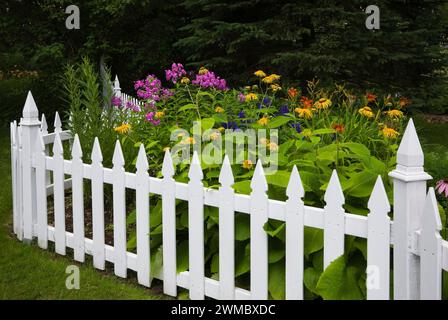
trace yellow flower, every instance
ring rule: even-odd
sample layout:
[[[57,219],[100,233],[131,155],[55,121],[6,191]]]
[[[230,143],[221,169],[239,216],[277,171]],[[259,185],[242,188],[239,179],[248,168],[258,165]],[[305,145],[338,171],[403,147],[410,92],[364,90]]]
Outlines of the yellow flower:
[[[243,167],[243,168],[247,169],[251,169],[253,166],[253,164],[251,160],[247,159],[248,160],[244,160],[242,165]]]
[[[225,131],[225,128],[223,127],[219,127],[218,129],[221,133]]]
[[[162,118],[165,114],[165,112],[161,111],[159,111],[155,113],[155,117],[159,119]]]
[[[304,129],[301,134],[305,137],[311,137],[312,135],[312,131],[309,129]]]
[[[131,125],[127,124],[124,124],[120,125],[121,126],[115,128],[114,130],[119,133],[122,134],[128,133],[130,130],[131,129]]]
[[[184,77],[181,79],[181,83],[184,84],[189,84],[190,83],[190,79],[186,77]]]
[[[392,118],[396,118],[397,119],[403,117],[403,112],[399,110],[388,110],[390,111],[386,111],[385,113],[388,117]]]
[[[263,138],[261,138],[260,141],[261,144],[264,145],[268,145],[269,143],[269,139]]]
[[[272,74],[270,75],[265,77],[261,80],[265,83],[270,84],[280,79],[281,76],[276,74]]]
[[[314,106],[318,109],[326,109],[330,107],[332,103],[331,100],[330,100],[326,98],[321,98],[316,102]]]
[[[213,141],[219,138],[220,134],[219,132],[214,132],[210,134],[210,140],[214,140]]]
[[[374,117],[374,113],[372,111],[370,107],[366,106],[364,107],[359,109],[358,112],[362,115],[368,118],[372,118]]]
[[[282,89],[280,85],[276,84],[272,84],[270,87],[273,92],[276,92]]]
[[[268,145],[269,150],[272,151],[277,151],[278,149],[278,145],[274,142],[270,142]]]
[[[209,72],[209,70],[204,67],[202,67],[200,68],[198,73],[201,75],[203,75]]]
[[[258,124],[262,125],[263,126],[268,125],[266,124],[270,121],[269,120],[265,115],[264,117],[258,120]]]
[[[217,113],[221,113],[225,111],[224,110],[222,107],[218,106],[215,108],[215,112]]]
[[[264,73],[262,70],[259,70],[255,72],[254,75],[260,78],[262,78],[266,77],[265,71]]]
[[[258,98],[257,94],[253,93],[248,93],[245,97],[245,101],[248,102],[253,100],[257,100]]]
[[[395,130],[386,126],[384,126],[384,128],[382,130],[382,134],[387,138],[394,138],[398,136],[400,134]]]
[[[185,138],[185,139],[181,141],[181,144],[185,145],[190,144],[195,144],[196,142],[194,138],[192,137],[189,137]]]
[[[313,114],[311,109],[303,108],[295,108],[294,110],[299,116],[299,117],[307,119],[311,119],[313,116]]]

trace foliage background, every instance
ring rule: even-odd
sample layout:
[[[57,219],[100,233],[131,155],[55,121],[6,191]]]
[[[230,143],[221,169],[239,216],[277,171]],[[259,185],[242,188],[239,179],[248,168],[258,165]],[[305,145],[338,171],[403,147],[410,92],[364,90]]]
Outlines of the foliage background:
[[[299,2],[291,0],[257,0],[249,1],[217,0],[147,0],[77,1],[81,14],[81,30],[66,30],[65,25],[65,8],[74,1],[60,0],[3,0],[0,10],[0,100],[2,105],[1,122],[5,123],[13,118],[18,118],[27,90],[31,89],[42,112],[66,107],[58,97],[60,88],[59,78],[66,63],[88,54],[97,63],[101,58],[111,66],[113,74],[119,74],[124,90],[131,91],[132,81],[143,77],[149,72],[163,70],[174,61],[185,61],[189,67],[204,65],[211,68],[228,80],[232,86],[244,85],[253,70],[260,68],[280,74],[293,85],[303,85],[307,79],[318,78],[324,82],[345,81],[350,86],[364,90],[375,87],[376,91],[398,92],[413,98],[413,107],[436,113],[447,113],[448,87],[446,76],[447,54],[448,4],[440,0],[379,0],[374,3],[381,9],[381,30],[371,32],[365,28],[365,8],[372,1],[356,0],[348,1],[308,0]],[[38,70],[38,77],[14,76],[10,70]]]

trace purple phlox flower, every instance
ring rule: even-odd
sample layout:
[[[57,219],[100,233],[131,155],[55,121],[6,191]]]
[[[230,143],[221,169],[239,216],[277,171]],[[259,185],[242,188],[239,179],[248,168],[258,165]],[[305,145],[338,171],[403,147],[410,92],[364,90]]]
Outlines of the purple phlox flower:
[[[135,104],[130,101],[128,101],[125,106],[125,108],[126,108],[135,112],[139,112],[140,111],[140,107],[139,106]]]
[[[448,179],[441,179],[443,180],[438,181],[436,185],[436,190],[437,190],[439,194],[443,195],[444,194],[447,199],[448,197]]]
[[[122,99],[119,97],[114,96],[111,101],[111,104],[116,107],[121,107],[122,105]]]
[[[239,93],[237,97],[239,102],[241,103],[245,102],[245,98],[246,99],[244,94],[243,93]]]
[[[176,84],[178,80],[182,77],[186,75],[186,72],[182,64],[178,63],[173,63],[170,70],[165,70],[165,73],[167,81],[171,81],[172,83]]]
[[[139,99],[145,100],[148,102],[156,102],[162,99],[168,99],[173,94],[170,90],[163,88],[160,80],[153,75],[149,75],[143,80],[139,80],[135,82],[135,87],[137,91],[137,95]]]
[[[144,81],[142,80],[138,80],[134,82],[134,89],[137,90],[142,87],[144,87]]]
[[[156,126],[160,124],[160,119],[154,119],[155,115],[155,112],[149,112],[145,117],[146,121],[147,121]]]
[[[214,72],[209,71],[204,74],[197,74],[195,78],[192,82],[192,84],[197,85],[203,88],[214,88],[220,90],[228,90],[227,84],[225,79],[221,79],[220,77],[216,76]]]

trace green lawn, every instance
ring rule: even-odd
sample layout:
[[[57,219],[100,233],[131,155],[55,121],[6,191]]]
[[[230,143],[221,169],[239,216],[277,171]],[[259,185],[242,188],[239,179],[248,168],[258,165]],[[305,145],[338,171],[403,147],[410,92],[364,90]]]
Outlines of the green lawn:
[[[48,251],[43,250],[34,245],[27,245],[17,240],[11,232],[12,228],[12,207],[10,163],[9,130],[0,130],[0,175],[2,179],[0,186],[0,299],[162,299],[167,297],[161,294],[160,290],[148,289],[138,285],[134,277],[126,280],[118,278],[109,272],[103,272],[93,268],[90,261],[84,264],[77,264],[72,260],[70,255],[64,257]],[[68,290],[65,285],[68,274],[65,273],[66,267],[74,264],[78,265],[80,270],[80,290]]]

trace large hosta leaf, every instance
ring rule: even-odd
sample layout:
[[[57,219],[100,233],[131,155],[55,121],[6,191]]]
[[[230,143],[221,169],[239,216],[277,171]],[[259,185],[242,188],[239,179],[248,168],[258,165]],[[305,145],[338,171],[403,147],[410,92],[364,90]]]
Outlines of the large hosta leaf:
[[[285,263],[284,259],[283,259],[273,264],[269,264],[269,292],[275,300],[285,300]]]

